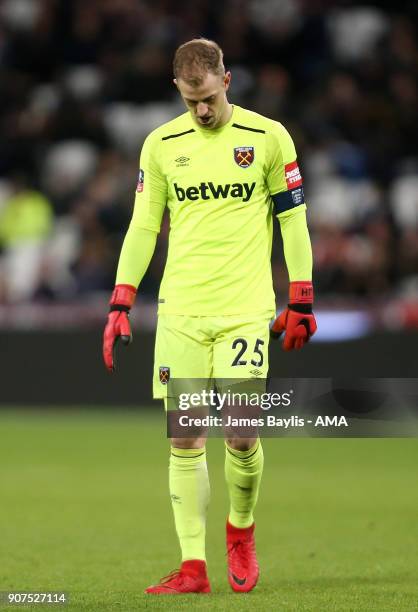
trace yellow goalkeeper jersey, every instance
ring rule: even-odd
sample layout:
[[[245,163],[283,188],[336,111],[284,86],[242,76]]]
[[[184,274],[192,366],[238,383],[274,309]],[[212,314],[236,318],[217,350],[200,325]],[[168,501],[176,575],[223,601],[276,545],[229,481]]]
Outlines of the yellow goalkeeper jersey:
[[[275,312],[275,299],[272,286],[271,255],[273,215],[288,215],[305,208],[302,183],[292,139],[282,124],[235,105],[229,122],[219,129],[206,129],[195,124],[188,112],[154,130],[147,138],[143,146],[132,223],[137,227],[159,232],[164,209],[167,205],[171,216],[168,255],[159,295],[159,313],[212,316]]]

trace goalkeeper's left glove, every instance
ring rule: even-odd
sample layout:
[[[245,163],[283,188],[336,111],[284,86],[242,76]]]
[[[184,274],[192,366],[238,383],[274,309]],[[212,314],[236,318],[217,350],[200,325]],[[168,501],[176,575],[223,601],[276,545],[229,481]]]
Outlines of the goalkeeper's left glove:
[[[274,321],[270,329],[270,335],[272,339],[278,339],[284,331],[285,333],[283,348],[286,351],[302,348],[305,344],[315,332],[317,328],[316,320],[312,312],[313,294],[313,287],[311,281],[296,281],[290,283],[289,290],[289,301],[288,306]]]
[[[136,290],[134,286],[123,284],[117,284],[114,289],[109,303],[110,306],[107,323],[104,331],[103,342],[103,356],[106,367],[111,372],[115,370],[115,361],[114,350],[116,342],[120,338],[124,345],[130,344],[132,340],[132,336],[129,318],[129,312],[135,300],[136,294]]]

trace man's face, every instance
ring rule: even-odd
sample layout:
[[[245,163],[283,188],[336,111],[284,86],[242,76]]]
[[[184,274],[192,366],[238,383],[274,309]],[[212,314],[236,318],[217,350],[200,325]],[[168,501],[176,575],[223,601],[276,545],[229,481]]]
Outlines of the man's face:
[[[231,76],[229,71],[223,76],[207,73],[202,85],[195,87],[190,85],[181,78],[173,80],[175,83],[184,101],[194,120],[198,125],[208,129],[213,129],[223,124],[228,105],[226,93],[229,87]]]

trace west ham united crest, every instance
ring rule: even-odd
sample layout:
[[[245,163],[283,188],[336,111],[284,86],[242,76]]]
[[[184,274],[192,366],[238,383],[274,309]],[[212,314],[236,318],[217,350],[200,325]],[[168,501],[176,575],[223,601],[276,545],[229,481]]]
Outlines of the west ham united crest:
[[[159,376],[161,384],[166,385],[168,384],[170,377],[170,367],[160,366],[159,369]]]
[[[254,159],[254,147],[250,146],[245,147],[238,147],[234,148],[234,159],[238,166],[242,168],[247,168],[253,163]]]

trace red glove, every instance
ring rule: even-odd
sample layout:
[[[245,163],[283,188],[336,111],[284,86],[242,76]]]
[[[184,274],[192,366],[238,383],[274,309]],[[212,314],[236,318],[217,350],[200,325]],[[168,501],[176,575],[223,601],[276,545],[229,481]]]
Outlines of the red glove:
[[[126,345],[130,344],[132,340],[132,336],[129,319],[129,312],[135,300],[136,294],[136,288],[130,285],[120,284],[115,286],[109,303],[110,307],[108,318],[103,337],[103,357],[106,368],[111,372],[115,370],[115,362],[114,349],[116,343],[120,337],[123,344]]]
[[[297,281],[290,283],[289,290],[289,302],[288,306],[274,321],[270,329],[270,335],[272,339],[276,339],[280,337],[283,331],[285,331],[285,335],[282,348],[286,351],[302,348],[305,344],[315,332],[317,328],[316,320],[312,312],[313,294],[313,287],[311,281]]]

